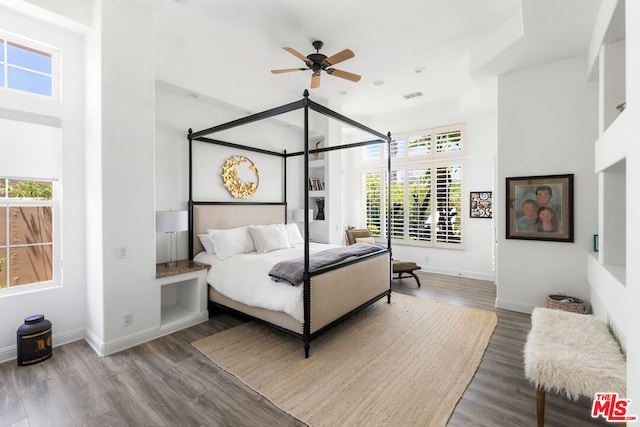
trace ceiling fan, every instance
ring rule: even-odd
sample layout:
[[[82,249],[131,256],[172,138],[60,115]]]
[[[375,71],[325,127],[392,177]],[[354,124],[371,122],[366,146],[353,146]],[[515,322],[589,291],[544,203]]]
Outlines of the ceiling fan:
[[[355,82],[357,82],[361,79],[360,75],[336,69],[330,67],[336,64],[354,57],[355,55],[350,49],[346,49],[329,57],[318,52],[323,46],[323,41],[315,41],[311,44],[316,49],[316,53],[309,54],[306,57],[291,47],[283,47],[283,49],[300,59],[304,62],[307,68],[295,68],[274,70],[270,71],[275,74],[285,73],[299,71],[304,71],[309,69],[313,71],[311,82],[311,88],[318,88],[320,85],[320,78],[322,69],[331,75]]]

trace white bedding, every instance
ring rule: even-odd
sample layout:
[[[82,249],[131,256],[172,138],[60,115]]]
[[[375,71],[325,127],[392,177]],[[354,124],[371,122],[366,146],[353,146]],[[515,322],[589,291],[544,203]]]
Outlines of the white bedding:
[[[303,297],[303,286],[293,286],[287,283],[273,281],[268,273],[275,264],[281,261],[303,256],[304,250],[304,245],[298,245],[293,248],[282,249],[260,254],[254,252],[234,255],[222,260],[214,254],[199,253],[194,257],[195,261],[206,263],[212,266],[208,274],[208,283],[220,293],[238,302],[248,305],[272,310],[285,312],[301,322],[304,322]],[[339,247],[338,245],[315,243],[310,243],[310,253],[314,253],[322,250]]]

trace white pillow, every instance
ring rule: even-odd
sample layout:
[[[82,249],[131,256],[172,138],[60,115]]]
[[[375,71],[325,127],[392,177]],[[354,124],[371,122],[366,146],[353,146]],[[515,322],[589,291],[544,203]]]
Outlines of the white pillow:
[[[239,227],[225,230],[208,230],[209,235],[214,235],[211,238],[216,255],[223,260],[231,256],[255,251],[255,247],[252,239],[247,227]],[[214,233],[209,233],[211,231]]]
[[[285,225],[287,233],[289,242],[289,246],[292,247],[296,245],[304,243],[304,240],[296,223],[289,223]]]
[[[372,237],[358,237],[360,238],[356,238],[355,241],[357,243],[367,243],[374,244],[375,242],[374,238]]]
[[[209,236],[209,234],[198,234],[198,237],[207,254],[213,254],[215,253],[214,249],[213,244]]]
[[[289,248],[289,239],[286,228],[283,224],[273,224],[271,225],[250,226],[249,230],[257,251],[259,253],[264,253],[279,249]]]

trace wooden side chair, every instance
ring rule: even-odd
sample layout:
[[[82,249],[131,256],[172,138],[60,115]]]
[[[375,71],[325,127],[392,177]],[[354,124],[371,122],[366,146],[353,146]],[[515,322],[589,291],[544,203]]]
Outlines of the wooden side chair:
[[[408,274],[415,279],[418,287],[422,287],[419,278],[414,272],[421,269],[415,262],[401,261],[392,259],[392,269],[394,275],[395,273],[394,279],[402,279],[404,274]],[[374,237],[369,229],[346,228],[345,231],[345,240],[347,245],[351,245],[357,243],[375,243]]]

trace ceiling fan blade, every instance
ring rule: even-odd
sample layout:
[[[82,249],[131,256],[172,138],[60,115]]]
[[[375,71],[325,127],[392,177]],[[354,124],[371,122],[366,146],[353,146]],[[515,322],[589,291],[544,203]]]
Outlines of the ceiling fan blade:
[[[327,66],[334,65],[341,62],[354,57],[355,55],[350,49],[346,49],[342,51],[327,58],[323,60],[323,65]]]
[[[361,76],[353,73],[348,72],[341,70],[330,68],[326,69],[326,71],[328,74],[345,79],[349,80],[353,82],[358,82],[361,78]]]
[[[302,60],[302,61],[306,63],[310,62],[308,58],[300,53],[294,49],[290,47],[283,47],[283,49]]]
[[[320,76],[321,76],[320,72],[314,72],[312,76],[311,82],[311,86],[310,86],[312,89],[317,88],[320,86]]]
[[[306,68],[292,68],[288,69],[283,69],[271,70],[272,73],[275,74],[285,73],[299,71],[304,71],[308,69]]]

